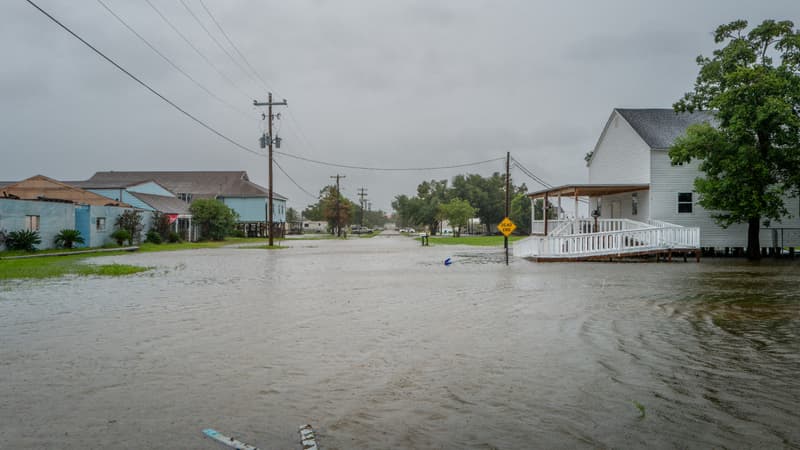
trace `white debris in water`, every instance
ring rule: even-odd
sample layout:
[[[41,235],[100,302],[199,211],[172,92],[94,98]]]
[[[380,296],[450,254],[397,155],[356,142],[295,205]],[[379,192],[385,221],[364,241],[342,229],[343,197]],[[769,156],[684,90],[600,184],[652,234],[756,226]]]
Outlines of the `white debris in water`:
[[[299,428],[299,432],[301,437],[301,443],[304,450],[319,450],[315,438],[315,434],[311,425],[307,424]]]

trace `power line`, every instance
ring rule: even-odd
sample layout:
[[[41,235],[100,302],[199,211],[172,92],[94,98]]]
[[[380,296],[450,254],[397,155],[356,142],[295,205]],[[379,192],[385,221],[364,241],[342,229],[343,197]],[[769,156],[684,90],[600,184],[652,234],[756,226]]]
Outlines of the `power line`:
[[[144,0],[161,18],[173,31],[177,34],[210,66],[233,87],[246,97],[251,97],[246,93],[231,79],[224,73],[201,51],[181,32],[178,29],[150,0]]]
[[[230,38],[216,18],[206,6],[202,0],[199,1],[199,2],[208,15],[212,20],[226,40],[260,81],[267,90],[271,90],[268,85],[258,72]]]
[[[314,199],[319,199],[318,195],[314,195],[304,188],[293,179],[281,166],[276,160],[273,160],[274,163],[283,174],[298,188],[304,193],[310,197]]]
[[[121,17],[116,13],[102,0],[97,0],[97,2],[111,14],[115,18],[139,39],[171,66],[180,73],[209,95],[226,106],[248,118],[251,116],[242,110],[234,106],[211,91],[206,87],[176,64],[175,62],[160,51],[150,42],[139,33]]]
[[[208,36],[228,57],[231,61],[235,64],[248,76],[257,84],[257,81],[230,53],[211,33],[208,29],[186,3],[185,0],[179,0],[183,6],[195,21],[205,32]]]
[[[422,167],[400,168],[385,168],[361,166],[350,165],[333,163],[316,160],[278,151],[274,153],[287,157],[317,164],[326,166],[359,170],[382,171],[421,171],[438,170],[458,168],[480,165],[505,159],[504,157],[496,158],[482,161],[446,166]]]
[[[25,0],[51,20],[73,36],[119,70],[171,106],[200,125],[228,142],[241,149],[260,156],[265,156],[263,153],[257,152],[246,147],[223,134],[179,106],[138,78],[81,37],[57,19],[44,10],[31,0]]]

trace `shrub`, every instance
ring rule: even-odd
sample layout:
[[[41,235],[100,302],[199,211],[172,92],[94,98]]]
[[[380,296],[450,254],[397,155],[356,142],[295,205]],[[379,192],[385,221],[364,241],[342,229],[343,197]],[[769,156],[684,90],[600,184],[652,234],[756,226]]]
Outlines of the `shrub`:
[[[246,237],[245,233],[243,230],[239,229],[234,229],[230,232],[229,236],[238,238],[242,238]]]
[[[146,233],[146,237],[145,242],[156,244],[160,244],[162,243],[162,239],[161,234],[157,231],[153,229],[151,229]]]
[[[111,234],[111,238],[115,240],[119,246],[123,245],[125,241],[131,242],[132,237],[129,231],[122,229],[118,229]]]
[[[181,242],[181,238],[179,234],[173,231],[169,233],[167,240],[171,243],[176,243]]]
[[[36,250],[35,245],[41,244],[41,239],[38,231],[23,230],[8,232],[5,243],[7,248],[10,250],[21,250],[31,252]]]
[[[159,234],[160,240],[158,243],[162,242],[168,239],[169,234],[171,231],[171,227],[170,216],[166,214],[157,211],[153,213],[152,218],[150,230],[154,230]],[[147,241],[153,242],[149,240],[150,232],[147,232]]]
[[[200,225],[201,233],[201,239],[208,239],[220,241],[233,229],[239,216],[230,208],[221,201],[213,199],[199,199],[192,202],[190,206],[190,212],[192,213],[194,222]]]
[[[80,231],[73,229],[63,229],[55,236],[54,243],[56,246],[61,247],[68,249],[72,249],[74,244],[84,244],[85,242],[84,238],[81,235]]]
[[[142,229],[143,231],[143,222],[142,217],[136,210],[128,210],[116,218],[115,224],[118,229],[125,230],[129,233],[130,237],[128,239],[129,245],[133,245],[133,241],[139,242]]]

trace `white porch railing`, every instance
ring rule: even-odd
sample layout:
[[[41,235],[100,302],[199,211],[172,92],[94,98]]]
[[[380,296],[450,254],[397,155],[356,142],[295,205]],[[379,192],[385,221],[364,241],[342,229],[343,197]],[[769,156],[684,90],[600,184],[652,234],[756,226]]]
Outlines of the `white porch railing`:
[[[513,244],[513,255],[520,257],[559,258],[574,258],[609,255],[620,255],[659,250],[699,248],[700,242],[699,228],[681,226],[655,221],[648,224],[627,219],[608,219],[598,220],[597,228],[608,231],[591,232],[594,228],[594,219],[577,219],[570,225],[565,224],[558,230],[560,234],[554,233],[544,237],[532,236]]]

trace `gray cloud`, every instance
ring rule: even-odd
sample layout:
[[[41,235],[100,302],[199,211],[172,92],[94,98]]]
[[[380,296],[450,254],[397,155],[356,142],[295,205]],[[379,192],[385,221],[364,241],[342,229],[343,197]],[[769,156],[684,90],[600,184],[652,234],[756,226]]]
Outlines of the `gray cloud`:
[[[690,88],[696,74],[695,56],[714,48],[709,32],[720,24],[742,16],[754,22],[769,18],[800,17],[797,1],[777,0],[764,4],[742,1],[604,2],[481,1],[406,0],[346,1],[302,0],[282,2],[204,0],[267,83],[267,88],[234,65],[209,39],[177,1],[154,2],[236,85],[232,87],[188,47],[144,2],[104,1],[203,85],[247,114],[241,114],[213,99],[163,62],[94,2],[40,1],[42,6],[172,100],[232,138],[255,148],[263,125],[251,100],[264,99],[269,88],[290,104],[278,126],[288,153],[345,164],[388,167],[437,166],[502,157],[507,150],[552,184],[586,181],[583,155],[592,148],[612,108],[669,106]],[[38,173],[62,179],[84,179],[97,170],[177,170],[247,169],[255,181],[266,185],[266,160],[235,148],[194,123],[134,83],[23,2],[7,2],[0,17],[0,133],[0,179],[20,179]],[[503,162],[465,169],[411,173],[379,173],[324,167],[280,157],[279,162],[300,185],[316,194],[334,173],[345,173],[344,192],[354,197],[357,187],[367,187],[374,207],[387,209],[395,194],[413,194],[418,183],[426,179],[448,179],[461,172],[488,174],[503,169]],[[301,209],[311,200],[277,170],[275,190],[290,197],[290,205]],[[217,32],[195,0],[186,1],[213,32]],[[534,185],[517,172],[514,179]]]

